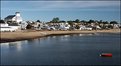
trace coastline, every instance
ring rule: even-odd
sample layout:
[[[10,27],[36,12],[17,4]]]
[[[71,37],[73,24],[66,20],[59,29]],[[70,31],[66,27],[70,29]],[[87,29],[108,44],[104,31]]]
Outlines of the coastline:
[[[77,30],[71,31],[24,31],[10,32],[1,32],[1,36],[0,43],[12,42],[17,41],[26,40],[38,38],[49,36],[54,35],[60,35],[73,34],[88,34],[92,33],[90,34],[101,33],[121,33],[121,30],[120,32],[121,29],[110,29],[112,30],[98,30],[94,31],[96,30],[88,31],[81,31]]]

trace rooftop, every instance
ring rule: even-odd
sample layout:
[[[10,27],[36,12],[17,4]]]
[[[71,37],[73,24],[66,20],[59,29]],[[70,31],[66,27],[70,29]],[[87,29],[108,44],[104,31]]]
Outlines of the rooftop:
[[[6,19],[11,19],[17,15],[10,15],[5,18]]]

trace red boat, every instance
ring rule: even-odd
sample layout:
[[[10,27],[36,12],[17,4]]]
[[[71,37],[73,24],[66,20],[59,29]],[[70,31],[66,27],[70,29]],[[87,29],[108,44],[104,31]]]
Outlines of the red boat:
[[[102,57],[112,57],[112,53],[103,53],[99,55]]]

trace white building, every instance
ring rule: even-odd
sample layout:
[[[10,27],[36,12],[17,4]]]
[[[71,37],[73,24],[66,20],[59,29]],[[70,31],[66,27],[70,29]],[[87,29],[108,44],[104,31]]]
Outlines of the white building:
[[[4,23],[1,19],[0,22],[0,32],[7,32],[5,31],[9,32],[8,31],[12,32],[18,30],[19,26],[9,26],[5,21]]]
[[[92,30],[92,27],[87,27],[83,25],[80,25],[79,31],[80,30]]]
[[[22,17],[20,16],[20,12],[16,12],[15,15],[11,15],[7,16],[4,20],[6,22],[15,22],[19,23],[22,22]]]
[[[60,25],[59,29],[62,30],[69,30],[70,26],[68,23],[60,23]]]

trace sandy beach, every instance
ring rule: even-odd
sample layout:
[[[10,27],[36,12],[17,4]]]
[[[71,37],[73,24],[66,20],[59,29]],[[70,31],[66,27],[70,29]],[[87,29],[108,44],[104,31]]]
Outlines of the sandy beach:
[[[33,39],[47,36],[54,35],[58,35],[71,34],[81,34],[84,33],[85,34],[94,33],[92,34],[97,33],[119,33],[120,31],[120,29],[113,29],[109,30],[100,30],[94,31],[96,30],[90,31],[81,31],[77,30],[71,31],[34,31],[36,30],[32,31],[33,30],[26,31],[28,30],[24,31],[10,32],[1,32],[1,38],[0,43],[9,42],[17,41],[24,40]]]

